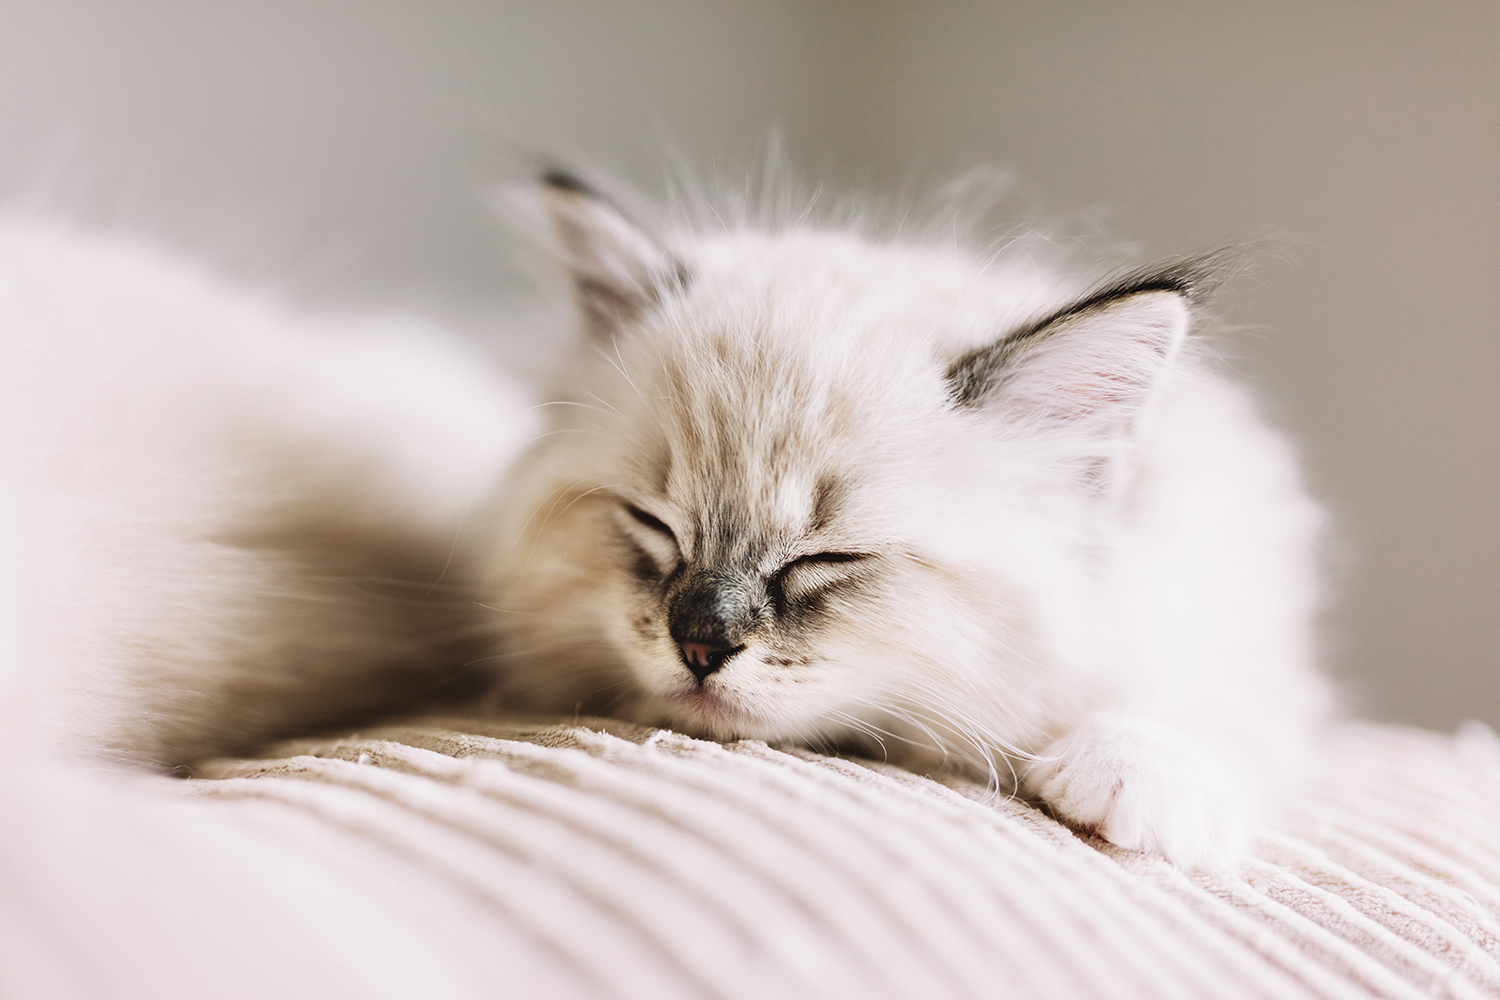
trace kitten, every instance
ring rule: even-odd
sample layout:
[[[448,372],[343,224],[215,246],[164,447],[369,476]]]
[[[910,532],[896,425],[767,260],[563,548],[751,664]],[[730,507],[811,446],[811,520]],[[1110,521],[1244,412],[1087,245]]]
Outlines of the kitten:
[[[513,472],[494,513],[492,582],[501,704],[611,714],[714,738],[858,744],[919,769],[956,761],[1043,802],[1064,821],[1188,867],[1234,860],[1266,793],[1291,772],[1330,701],[1311,654],[1320,510],[1305,495],[1289,448],[1190,334],[1216,258],[1173,263],[1078,292],[1029,262],[916,242],[880,242],[804,225],[654,235],[572,175],[555,171],[539,187],[555,250],[575,287],[581,333],[548,429]]]
[[[308,315],[267,294],[240,288],[139,238],[88,232],[55,222],[0,216],[0,584],[1,737],[67,755],[178,765],[426,696],[462,661],[464,617],[447,589],[459,576],[445,571],[462,514],[526,430],[513,393],[429,327],[406,320]]]

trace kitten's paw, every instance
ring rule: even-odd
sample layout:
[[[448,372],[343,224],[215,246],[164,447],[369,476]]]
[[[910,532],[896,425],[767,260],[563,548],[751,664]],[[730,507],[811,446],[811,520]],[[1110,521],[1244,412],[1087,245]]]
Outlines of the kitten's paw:
[[[1158,853],[1184,869],[1229,865],[1245,853],[1255,794],[1249,782],[1214,748],[1165,722],[1145,716],[1107,715],[1093,717],[1073,733],[1054,742],[1026,772],[1025,787],[1048,804],[1065,822],[1091,830],[1120,847]]]

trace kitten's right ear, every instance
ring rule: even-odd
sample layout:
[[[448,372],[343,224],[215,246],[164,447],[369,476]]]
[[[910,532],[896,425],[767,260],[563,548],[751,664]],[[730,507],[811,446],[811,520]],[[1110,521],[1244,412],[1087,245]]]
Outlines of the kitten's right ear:
[[[688,269],[652,236],[604,197],[571,173],[553,169],[542,176],[541,194],[563,261],[573,281],[585,323],[593,336],[605,341],[659,303],[664,296],[687,287]]]
[[[1059,426],[1068,425],[1094,439],[1105,440],[1132,433],[1157,385],[1182,344],[1192,318],[1186,289],[1150,280],[1111,288],[959,359],[948,370],[949,387],[958,406],[995,408],[1018,418]]]

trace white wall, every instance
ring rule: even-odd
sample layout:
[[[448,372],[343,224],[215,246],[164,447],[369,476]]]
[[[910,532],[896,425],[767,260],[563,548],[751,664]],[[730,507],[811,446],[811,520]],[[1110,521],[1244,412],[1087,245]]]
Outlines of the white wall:
[[[1240,367],[1264,386],[1274,415],[1302,440],[1315,487],[1334,509],[1344,550],[1343,605],[1329,616],[1333,659],[1373,715],[1444,726],[1469,715],[1500,721],[1500,245],[1500,3],[1022,3],[871,0],[694,3],[263,0],[235,5],[157,0],[0,0],[0,185],[16,191],[60,149],[65,199],[90,201],[96,214],[132,217],[255,268],[298,280],[311,295],[481,312],[507,296],[496,236],[476,193],[519,152],[557,150],[651,184],[665,135],[697,162],[745,162],[779,123],[795,160],[829,183],[900,184],[916,167],[937,178],[984,160],[1013,163],[1043,216],[1085,210],[1061,228],[1135,237],[1149,253],[1172,253],[1275,232],[1295,237],[1229,300],[1230,318],[1251,328],[1235,345]]]

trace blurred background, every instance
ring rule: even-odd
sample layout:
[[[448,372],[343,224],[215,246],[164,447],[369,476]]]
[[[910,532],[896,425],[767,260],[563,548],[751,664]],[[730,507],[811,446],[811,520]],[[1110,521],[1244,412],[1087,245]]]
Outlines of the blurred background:
[[[1027,221],[1071,235],[1130,238],[1141,254],[1171,254],[1274,233],[1286,239],[1223,305],[1243,331],[1231,344],[1235,367],[1262,387],[1271,416],[1300,441],[1313,487],[1334,513],[1337,603],[1327,615],[1328,656],[1359,710],[1378,718],[1446,728],[1469,716],[1500,726],[1500,3],[1470,2],[938,2],[459,0],[0,0],[0,191],[75,207],[83,218],[148,228],[256,278],[290,282],[309,300],[422,308],[471,321],[501,311],[516,289],[482,191],[522,153],[553,151],[659,190],[668,145],[702,168],[733,172],[758,161],[776,128],[793,166],[827,188],[895,189],[915,178],[945,179],[983,162],[1013,167]]]

